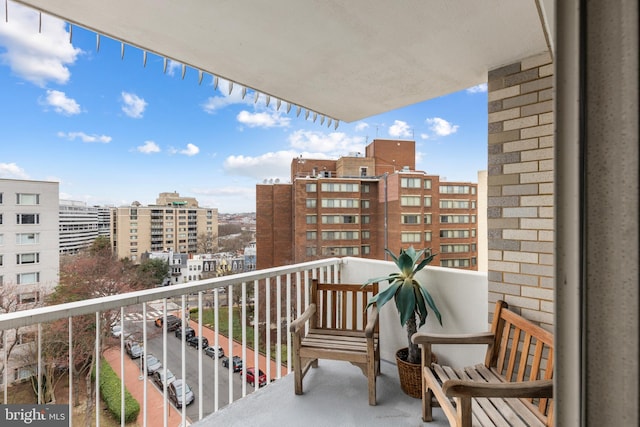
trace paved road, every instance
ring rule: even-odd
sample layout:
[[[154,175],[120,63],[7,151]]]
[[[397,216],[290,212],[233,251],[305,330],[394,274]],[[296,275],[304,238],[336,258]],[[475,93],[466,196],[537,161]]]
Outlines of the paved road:
[[[195,398],[194,403],[187,407],[187,416],[193,421],[199,420],[199,404],[203,404],[203,417],[214,411],[216,397],[218,401],[218,409],[229,404],[229,378],[233,384],[232,392],[233,400],[241,399],[243,382],[239,373],[230,373],[228,369],[223,367],[220,359],[213,360],[201,351],[190,346],[185,342],[183,347],[181,338],[175,337],[175,332],[168,332],[166,339],[166,366],[178,378],[183,378],[182,363],[184,354],[186,380],[194,392]],[[165,358],[163,354],[163,342],[162,329],[154,326],[154,320],[159,316],[159,312],[149,311],[145,321],[140,313],[129,313],[125,315],[125,330],[128,335],[132,333],[137,337],[142,337],[142,322],[146,321],[147,327],[147,352],[154,355],[165,364]],[[202,393],[198,388],[200,371],[202,374]],[[247,385],[246,393],[251,393],[254,389]],[[217,368],[218,383],[216,388],[216,364]]]

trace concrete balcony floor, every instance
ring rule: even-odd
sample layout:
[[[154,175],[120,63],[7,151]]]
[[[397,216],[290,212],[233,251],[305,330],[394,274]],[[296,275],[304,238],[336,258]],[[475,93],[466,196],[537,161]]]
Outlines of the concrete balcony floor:
[[[430,426],[437,427],[449,425],[440,408],[434,408],[434,421],[430,423],[423,423],[421,417],[421,400],[410,397],[403,393],[400,388],[396,365],[382,360],[381,373],[377,380],[377,406],[368,406],[367,381],[360,369],[347,362],[320,360],[318,368],[309,371],[304,379],[304,395],[294,395],[294,377],[292,373],[245,397],[192,425],[197,427],[220,426],[296,426],[316,427],[325,426],[364,426],[373,427]]]

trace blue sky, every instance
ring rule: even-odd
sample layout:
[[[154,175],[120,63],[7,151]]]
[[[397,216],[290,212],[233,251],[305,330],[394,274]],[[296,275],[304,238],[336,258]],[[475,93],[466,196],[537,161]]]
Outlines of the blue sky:
[[[165,72],[163,58],[148,53],[145,67],[141,50],[127,45],[122,59],[120,43],[102,35],[98,51],[95,34],[74,26],[70,44],[69,26],[60,20],[43,15],[40,34],[38,13],[9,1],[8,23],[2,13],[0,24],[0,178],[59,181],[61,199],[84,201],[91,205],[128,205],[134,201],[152,205],[160,192],[176,191],[185,196],[196,197],[201,206],[218,208],[221,213],[255,212],[255,185],[268,178],[289,182],[290,161],[295,157],[336,159],[351,152],[364,152],[365,145],[375,138],[416,140],[417,168],[453,181],[477,182],[477,172],[487,168],[487,101],[486,84],[352,123],[340,123],[338,128],[296,116],[294,107],[288,115],[285,103],[278,112],[274,101],[267,107],[264,98],[255,102],[250,91],[243,101],[237,84],[229,96],[227,81],[220,80],[218,88],[214,89],[212,76],[205,74],[200,85],[197,71],[187,67],[183,79],[182,65],[169,61]]]

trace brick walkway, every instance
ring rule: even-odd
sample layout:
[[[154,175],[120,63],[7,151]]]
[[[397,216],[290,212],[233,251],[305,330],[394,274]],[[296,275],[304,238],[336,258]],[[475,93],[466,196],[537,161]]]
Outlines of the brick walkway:
[[[144,380],[139,379],[141,375],[141,370],[137,363],[125,354],[124,361],[125,367],[125,387],[140,404],[140,412],[137,419],[137,424],[142,427],[144,424],[144,393],[143,386],[146,379],[147,387],[147,397],[146,401],[147,419],[147,427],[164,427],[163,406],[163,396],[151,381],[145,377]],[[119,377],[121,376],[120,359],[120,347],[114,347],[104,351],[104,356]],[[178,427],[182,421],[181,414],[167,401],[168,411],[168,427]]]

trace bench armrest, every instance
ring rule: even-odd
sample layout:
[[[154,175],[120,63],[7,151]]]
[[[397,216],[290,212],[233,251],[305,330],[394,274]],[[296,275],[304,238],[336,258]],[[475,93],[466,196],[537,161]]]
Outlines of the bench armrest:
[[[547,380],[526,381],[518,382],[490,383],[480,383],[468,380],[446,380],[443,384],[442,389],[446,396],[451,397],[485,397],[489,398],[493,397],[512,398],[551,398],[553,395],[553,380]]]
[[[310,304],[308,308],[295,320],[290,324],[290,332],[297,334],[303,328],[305,324],[309,319],[316,311],[316,304]]]
[[[494,334],[491,332],[468,334],[438,334],[418,332],[411,337],[412,342],[419,345],[424,344],[492,344],[494,341]]]
[[[364,331],[367,338],[369,338],[373,337],[375,331],[375,327],[378,320],[378,309],[376,305],[373,305],[372,308],[370,316],[369,316],[367,324]]]

